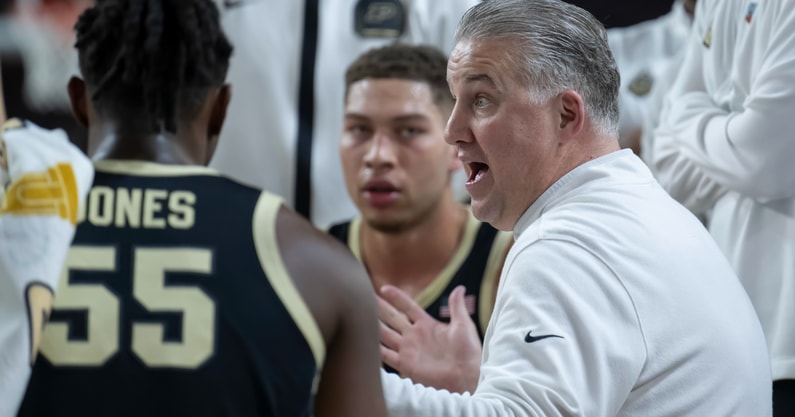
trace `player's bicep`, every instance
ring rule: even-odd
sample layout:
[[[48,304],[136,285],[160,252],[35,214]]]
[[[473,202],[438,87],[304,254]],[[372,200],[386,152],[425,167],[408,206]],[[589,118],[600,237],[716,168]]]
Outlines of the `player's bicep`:
[[[339,323],[327,350],[327,359],[324,366],[316,401],[316,417],[333,416],[362,416],[385,415],[384,404],[379,372],[380,366],[378,324],[375,313],[375,297],[368,280],[360,268],[338,268],[333,275],[346,275],[329,277],[331,281],[337,281],[338,285],[333,291],[344,291],[347,295],[335,294],[347,301],[339,304]]]
[[[281,255],[288,271],[317,324],[326,344],[326,354],[316,398],[315,416],[319,417],[330,416],[386,416],[379,373],[380,365],[378,327],[375,303],[375,295],[366,272],[363,267],[339,241],[317,230],[289,209],[282,208],[277,223],[277,233]]]

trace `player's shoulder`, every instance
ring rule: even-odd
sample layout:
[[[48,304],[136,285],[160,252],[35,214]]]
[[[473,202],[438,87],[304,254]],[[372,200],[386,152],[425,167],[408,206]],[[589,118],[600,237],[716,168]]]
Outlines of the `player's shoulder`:
[[[365,299],[372,296],[372,289],[366,271],[344,244],[328,234],[318,229],[303,217],[282,203],[280,199],[265,192],[257,208],[259,221],[255,220],[255,226],[261,231],[271,229],[270,241],[277,247],[278,259],[273,261],[281,263],[310,309],[315,312],[321,328],[328,329],[340,311],[360,308],[347,302],[352,299]]]
[[[298,282],[309,283],[314,287],[322,288],[329,292],[342,295],[351,291],[357,292],[364,283],[369,283],[366,272],[361,264],[346,246],[336,238],[318,229],[303,217],[284,205],[281,205],[274,220],[276,239],[282,259],[291,276]]]
[[[309,287],[326,289],[333,292],[339,287],[344,288],[348,286],[352,278],[356,281],[366,276],[363,268],[346,247],[337,239],[318,229],[302,216],[285,205],[281,197],[263,190],[256,203],[252,223],[254,242],[263,267],[266,271],[276,265],[287,274],[299,289]]]
[[[303,217],[288,207],[282,205],[279,210],[275,228],[281,250],[286,257],[294,253],[304,259],[310,258],[315,260],[314,265],[305,265],[309,268],[317,267],[322,270],[332,265],[344,266],[349,263],[358,264],[344,245],[337,239],[315,227]]]

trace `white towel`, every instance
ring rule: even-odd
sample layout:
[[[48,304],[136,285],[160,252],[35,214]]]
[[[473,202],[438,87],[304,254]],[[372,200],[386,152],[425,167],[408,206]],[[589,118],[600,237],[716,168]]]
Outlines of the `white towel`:
[[[4,196],[0,191],[0,417],[15,416],[25,390],[38,347],[42,327],[51,310],[52,300],[75,229],[79,208],[84,200],[93,180],[93,167],[89,159],[70,142],[63,130],[46,130],[27,122],[11,120],[4,125],[0,135],[0,189],[4,190]]]

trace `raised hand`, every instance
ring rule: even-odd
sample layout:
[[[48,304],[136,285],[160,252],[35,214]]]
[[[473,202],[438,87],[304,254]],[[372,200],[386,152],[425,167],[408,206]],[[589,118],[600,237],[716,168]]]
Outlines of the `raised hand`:
[[[448,301],[452,318],[449,324],[438,321],[425,312],[412,298],[398,288],[391,286],[383,286],[378,301],[381,336],[381,355],[384,362],[415,382],[428,386],[453,392],[474,392],[479,378],[482,348],[475,324],[471,319],[467,310],[464,297],[465,290],[463,286],[457,287],[450,295]]]

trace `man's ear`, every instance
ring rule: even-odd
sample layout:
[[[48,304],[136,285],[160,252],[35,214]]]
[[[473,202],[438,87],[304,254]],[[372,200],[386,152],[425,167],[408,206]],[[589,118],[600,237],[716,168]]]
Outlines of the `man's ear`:
[[[558,95],[558,108],[560,120],[559,128],[570,137],[575,135],[581,131],[585,125],[585,106],[584,101],[580,95],[574,90],[567,90]]]
[[[231,98],[231,88],[229,84],[224,84],[219,90],[212,105],[208,126],[208,139],[205,165],[208,165],[214,155],[219,139],[220,133],[226,117],[227,108]]]
[[[219,90],[215,98],[208,126],[208,136],[213,137],[218,136],[220,133],[224,123],[229,103],[231,99],[231,86],[228,84],[224,84]]]
[[[74,117],[80,125],[87,128],[89,123],[88,112],[88,103],[89,99],[87,89],[84,81],[78,77],[72,76],[68,83],[68,92],[70,99],[72,112]]]

